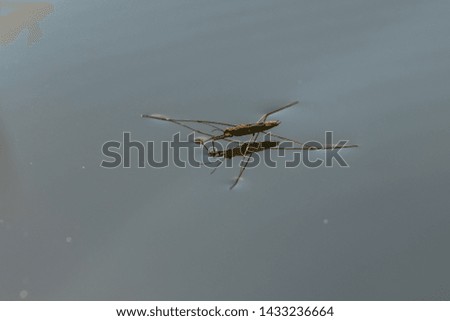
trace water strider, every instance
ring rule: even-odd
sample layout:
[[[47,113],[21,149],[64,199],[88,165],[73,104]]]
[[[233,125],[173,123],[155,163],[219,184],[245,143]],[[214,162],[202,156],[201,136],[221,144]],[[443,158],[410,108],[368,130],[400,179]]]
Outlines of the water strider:
[[[230,188],[231,189],[238,183],[250,160],[252,154],[270,149],[299,150],[332,149],[348,148],[357,147],[357,145],[327,145],[320,147],[304,144],[298,141],[274,134],[270,133],[271,136],[276,137],[300,146],[293,148],[279,148],[280,141],[266,141],[258,142],[257,140],[260,133],[270,134],[267,131],[281,124],[279,120],[266,120],[269,116],[298,104],[297,100],[265,114],[254,123],[233,124],[224,122],[203,120],[187,119],[174,119],[160,114],[142,115],[143,118],[149,118],[173,123],[189,129],[195,132],[209,137],[205,140],[197,138],[196,143],[204,145],[206,142],[211,141],[213,145],[212,149],[208,150],[208,156],[227,159],[239,156],[243,156],[243,161],[238,176]],[[238,142],[240,146],[218,151],[214,146],[214,141],[219,141],[221,140]],[[215,132],[217,130],[222,132],[219,136],[191,127],[188,123],[196,123],[212,127]],[[232,138],[237,137],[246,136],[252,135],[249,141],[243,142]]]

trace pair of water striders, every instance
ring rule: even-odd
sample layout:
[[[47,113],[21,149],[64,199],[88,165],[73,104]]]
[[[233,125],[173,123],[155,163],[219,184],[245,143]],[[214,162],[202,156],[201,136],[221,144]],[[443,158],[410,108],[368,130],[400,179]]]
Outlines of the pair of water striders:
[[[233,124],[224,122],[203,120],[185,119],[173,119],[160,114],[142,115],[143,118],[149,118],[173,123],[191,130],[209,138],[205,139],[197,139],[195,142],[204,146],[205,143],[212,141],[213,147],[207,151],[209,156],[224,159],[239,156],[243,157],[239,174],[234,182],[230,187],[230,190],[234,188],[242,176],[251,158],[252,154],[266,150],[273,149],[306,150],[351,148],[358,146],[356,145],[325,145],[320,147],[304,144],[295,140],[271,133],[269,135],[292,143],[300,147],[290,148],[284,148],[278,147],[281,141],[259,141],[257,140],[260,133],[269,134],[269,130],[281,124],[280,120],[266,120],[269,116],[298,104],[297,100],[265,114],[254,123],[242,124]],[[222,140],[239,143],[240,146],[224,150],[217,150],[214,146],[214,141],[219,141]],[[195,123],[209,126],[223,133],[216,135],[191,127],[189,123]],[[232,138],[246,136],[252,135],[250,140],[243,142]]]

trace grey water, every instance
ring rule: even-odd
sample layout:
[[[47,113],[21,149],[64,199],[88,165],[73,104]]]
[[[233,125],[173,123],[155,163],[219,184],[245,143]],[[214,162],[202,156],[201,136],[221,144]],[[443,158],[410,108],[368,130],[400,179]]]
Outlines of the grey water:
[[[450,4],[447,0],[314,1],[298,0],[166,1],[73,1],[47,0],[54,8],[33,29],[39,40],[29,44],[27,29],[0,46],[0,300],[450,300],[450,188],[449,144],[450,98]],[[180,118],[197,118],[237,123],[254,122],[264,113],[296,99],[301,104],[271,117],[282,122],[273,132],[300,140],[323,140],[325,131],[332,131],[337,139],[346,139],[361,147],[341,151],[349,167],[250,168],[234,191],[227,190],[240,167],[221,168],[211,176],[206,168],[101,168],[101,147],[107,140],[121,140],[123,132],[130,132],[133,140],[162,142],[181,129],[175,125],[140,118],[141,113],[158,113]],[[7,32],[7,9],[0,16],[0,32]]]

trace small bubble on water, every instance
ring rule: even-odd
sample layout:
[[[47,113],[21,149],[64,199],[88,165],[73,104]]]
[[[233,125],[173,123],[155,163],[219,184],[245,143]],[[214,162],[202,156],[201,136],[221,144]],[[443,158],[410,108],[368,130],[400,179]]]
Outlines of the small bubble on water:
[[[71,243],[72,241],[72,237],[68,236],[67,238],[66,236],[66,241],[67,243]]]
[[[328,224],[328,219],[324,219],[323,222],[324,224]]]
[[[19,295],[21,299],[25,299],[28,295],[28,291],[24,290],[21,290],[19,293]]]

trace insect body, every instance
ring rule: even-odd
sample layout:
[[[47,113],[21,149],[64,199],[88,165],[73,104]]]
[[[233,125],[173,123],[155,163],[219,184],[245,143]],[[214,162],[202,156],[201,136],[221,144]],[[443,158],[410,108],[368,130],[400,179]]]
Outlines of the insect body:
[[[237,125],[233,127],[229,127],[224,130],[223,136],[225,137],[242,136],[256,133],[266,131],[274,127],[278,126],[281,122],[277,120],[272,120],[274,121],[268,121],[259,123],[241,124]]]
[[[251,153],[259,152],[268,149],[273,148],[279,145],[279,142],[275,141],[265,141],[261,142],[249,142],[241,144],[240,146],[224,150],[211,150],[207,152],[210,157],[222,157],[228,159],[238,156],[243,156],[247,155]]]
[[[266,121],[267,117],[275,113],[291,107],[299,103],[297,100],[284,106],[265,114],[255,123],[243,124],[237,124],[237,125],[224,122],[201,120],[179,119],[173,119],[163,115],[158,114],[148,115],[142,115],[143,118],[150,118],[174,123],[204,135],[208,136],[210,137],[202,142],[205,143],[209,141],[228,140],[233,137],[243,136],[253,134],[264,133],[268,130],[279,125],[281,122],[277,120]],[[222,131],[222,134],[218,135],[211,135],[202,131],[193,128],[185,123],[197,123],[207,125],[212,127],[216,130]],[[275,137],[288,140],[287,138],[276,135],[272,135]],[[224,129],[217,126],[228,126]],[[300,143],[295,141],[294,141],[296,143]]]
[[[263,115],[256,123],[233,124],[224,122],[202,120],[182,119],[174,119],[161,115],[142,115],[142,117],[155,119],[174,123],[181,126],[208,137],[206,140],[196,138],[195,142],[202,145],[206,148],[205,143],[211,141],[213,145],[212,149],[208,150],[208,155],[211,157],[230,159],[237,156],[243,156],[243,161],[238,176],[230,188],[231,190],[238,182],[249,162],[253,153],[259,152],[270,149],[299,150],[332,149],[348,148],[357,147],[357,145],[327,145],[319,147],[305,144],[295,140],[271,133],[271,136],[296,144],[298,147],[288,148],[283,148],[279,147],[280,142],[274,141],[257,141],[259,134],[262,133],[268,134],[267,131],[279,125],[281,121],[275,120],[267,121],[268,116],[298,104],[298,100],[288,104]],[[217,150],[214,146],[214,141],[224,140],[231,142],[238,142],[239,146],[223,150]],[[213,129],[222,131],[221,135],[213,135],[204,131],[190,127],[191,122],[212,127]],[[246,142],[237,141],[232,137],[240,137],[247,135],[252,135],[251,139]]]

